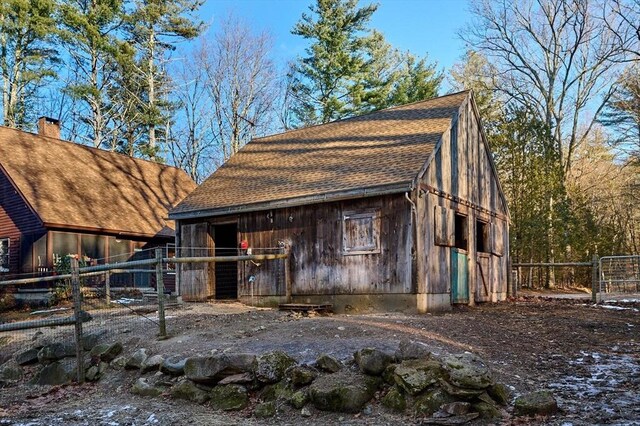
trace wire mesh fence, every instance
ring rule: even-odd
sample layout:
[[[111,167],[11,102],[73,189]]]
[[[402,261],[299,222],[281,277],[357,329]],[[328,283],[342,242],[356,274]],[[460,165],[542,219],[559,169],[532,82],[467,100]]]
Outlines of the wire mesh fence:
[[[48,308],[35,310],[13,304],[12,309],[3,309],[0,313],[0,348],[3,354],[14,354],[25,348],[32,353],[53,342],[65,344],[76,349],[76,358],[79,382],[84,378],[83,351],[87,349],[84,337],[91,335],[106,343],[131,330],[147,330],[149,335],[168,336],[165,309],[181,305],[175,272],[181,268],[183,273],[205,269],[215,280],[216,300],[238,299],[239,277],[246,272],[246,262],[258,268],[271,262],[280,264],[287,255],[280,250],[266,249],[255,250],[266,254],[256,254],[236,249],[182,247],[177,250],[170,246],[148,250],[140,250],[124,256],[87,261],[72,255],[68,256],[69,271],[59,269],[54,273],[48,272],[34,278],[17,278],[12,280],[0,281],[0,296],[4,302],[19,289],[31,289],[45,295],[44,302]],[[73,356],[70,352],[63,356]]]
[[[607,256],[601,258],[599,268],[600,272],[599,291],[601,301],[617,299],[631,298],[640,299],[640,256],[636,255],[634,256]]]

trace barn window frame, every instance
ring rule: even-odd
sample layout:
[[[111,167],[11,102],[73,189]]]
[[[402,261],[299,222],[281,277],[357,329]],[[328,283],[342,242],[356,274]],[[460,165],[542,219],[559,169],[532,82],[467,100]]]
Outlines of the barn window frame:
[[[10,253],[11,249],[10,244],[10,237],[5,237],[0,239],[0,273],[10,272]]]
[[[380,243],[380,214],[379,210],[370,210],[366,211],[344,211],[342,219],[343,249],[342,254],[346,256],[351,255],[378,254],[381,252]],[[368,237],[364,243],[357,241],[350,241],[348,236],[352,235],[349,231],[349,226],[356,226],[361,227],[370,226],[371,229],[367,231]]]

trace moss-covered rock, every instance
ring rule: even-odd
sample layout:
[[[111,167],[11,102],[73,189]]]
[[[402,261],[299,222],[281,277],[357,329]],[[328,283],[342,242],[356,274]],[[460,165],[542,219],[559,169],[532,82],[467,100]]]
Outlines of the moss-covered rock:
[[[296,364],[296,360],[291,357],[283,351],[274,351],[256,357],[256,365],[254,373],[256,378],[263,383],[274,383],[283,380],[286,370]]]
[[[454,402],[457,400],[439,388],[434,389],[416,397],[414,404],[414,414],[419,415],[430,416],[439,410],[442,405]]]
[[[309,401],[309,395],[307,389],[302,389],[293,393],[287,402],[293,407],[297,409],[300,409],[306,405]]]
[[[192,381],[200,383],[216,383],[225,377],[254,371],[256,360],[256,355],[239,353],[237,354],[220,354],[204,357],[194,357],[186,359],[184,368],[185,376]]]
[[[356,413],[360,411],[363,407],[374,395],[381,381],[379,378],[351,372],[346,370],[343,370],[338,372],[320,377],[313,382],[309,388],[310,399],[316,408],[326,411]]]
[[[484,391],[479,389],[472,389],[462,388],[454,385],[450,383],[443,379],[439,380],[439,386],[446,392],[450,395],[457,398],[467,400],[471,400],[478,397],[484,393]]]
[[[272,417],[276,414],[277,410],[276,404],[273,402],[267,402],[256,405],[254,412],[254,417],[259,418],[267,418]]]
[[[31,364],[38,362],[38,354],[40,349],[36,348],[32,348],[18,352],[15,356],[15,360],[20,366]]]
[[[500,405],[504,406],[508,405],[511,397],[510,392],[506,386],[499,383],[497,383],[492,385],[487,388],[487,392],[491,398],[495,401]]]
[[[391,356],[375,348],[364,348],[354,353],[354,359],[361,372],[371,375],[381,375],[393,359]]]
[[[475,354],[465,352],[465,353],[447,356],[443,360],[443,364],[448,373],[448,381],[456,387],[468,389],[479,389],[483,390],[490,386],[494,383],[491,373],[483,360]]]
[[[516,415],[526,415],[531,416],[542,415],[544,416],[552,414],[558,411],[557,403],[552,393],[548,391],[538,391],[523,395],[517,398],[514,405],[514,411]]]
[[[400,361],[411,359],[429,359],[432,355],[429,349],[429,346],[424,343],[418,341],[408,340],[404,340],[400,342],[398,350],[395,353],[395,358]]]
[[[0,383],[12,382],[19,380],[23,377],[23,370],[21,366],[14,360],[9,360],[0,367]]]
[[[294,391],[290,385],[287,381],[283,380],[274,384],[268,385],[264,387],[260,393],[259,398],[263,401],[279,401],[277,400],[285,401],[289,400],[294,393]]]
[[[434,359],[415,359],[404,361],[396,366],[394,373],[394,379],[397,384],[408,393],[412,395],[416,395],[436,383],[446,375],[440,362]]]
[[[286,375],[289,379],[293,385],[298,387],[307,385],[311,383],[314,379],[318,377],[318,371],[312,367],[304,365],[294,366],[287,370]]]
[[[247,407],[249,400],[246,388],[240,385],[231,384],[229,385],[223,385],[214,387],[210,393],[210,402],[212,407],[216,409],[228,411],[241,410]]]
[[[481,418],[488,420],[499,419],[502,415],[499,409],[495,405],[482,401],[480,401],[472,404],[472,410],[479,413]]]
[[[93,359],[98,359],[105,362],[111,362],[122,352],[123,348],[122,344],[120,342],[116,342],[112,344],[101,344],[94,346],[91,350],[90,354]]]
[[[154,397],[161,395],[163,393],[163,389],[157,387],[152,384],[145,378],[139,378],[134,384],[131,391],[135,394],[143,396],[147,396]]]
[[[394,375],[397,364],[389,364],[382,374],[382,379],[383,377],[384,382],[390,385],[394,385],[396,384]]]
[[[144,362],[149,356],[148,350],[145,348],[140,348],[133,353],[126,361],[125,366],[126,369],[141,369]]]
[[[141,370],[142,373],[151,372],[156,372],[160,370],[160,368],[164,362],[164,357],[161,355],[154,355],[149,357],[142,363]]]
[[[77,379],[77,365],[75,359],[70,360],[65,360],[55,361],[45,366],[40,370],[36,374],[31,381],[32,384],[43,385],[60,385],[70,383]]]
[[[179,383],[171,388],[170,394],[173,398],[178,399],[186,400],[200,404],[202,404],[209,400],[210,396],[210,392],[204,389],[196,384],[188,380],[184,380]]]
[[[173,376],[179,376],[184,375],[184,367],[186,362],[186,358],[174,357],[169,358],[165,359],[160,367],[160,371],[166,374]]]
[[[325,354],[321,354],[317,359],[315,365],[319,369],[330,373],[334,373],[339,371],[343,368],[343,364],[335,358],[329,355]]]
[[[75,357],[76,354],[75,345],[69,343],[60,342],[56,343],[53,343],[45,346],[40,349],[37,355],[38,361],[41,363],[45,363],[51,361],[55,361],[60,360],[66,357]]]
[[[400,412],[404,412],[407,407],[407,397],[401,389],[397,386],[393,386],[381,400],[382,405],[389,409],[393,411]]]

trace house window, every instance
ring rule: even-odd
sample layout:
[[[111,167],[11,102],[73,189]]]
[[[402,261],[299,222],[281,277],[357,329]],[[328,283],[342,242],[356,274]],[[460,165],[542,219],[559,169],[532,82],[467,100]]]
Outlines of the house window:
[[[477,220],[476,223],[476,251],[479,253],[488,253],[490,247],[489,224],[483,221]]]
[[[9,272],[10,268],[9,266],[10,256],[10,238],[0,238],[0,273]]]
[[[380,252],[379,232],[380,226],[380,219],[378,211],[370,211],[366,212],[348,212],[343,215],[343,254],[348,255],[367,254]]]
[[[455,213],[455,223],[454,227],[455,231],[455,247],[464,250],[468,250],[468,221],[466,216]]]

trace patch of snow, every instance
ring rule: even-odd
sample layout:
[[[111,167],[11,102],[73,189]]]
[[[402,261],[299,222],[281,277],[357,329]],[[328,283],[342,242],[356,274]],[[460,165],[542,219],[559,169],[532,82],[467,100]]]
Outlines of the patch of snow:
[[[631,310],[631,308],[627,308],[618,306],[608,305],[603,305],[600,307],[604,309],[619,310]]]

